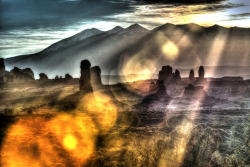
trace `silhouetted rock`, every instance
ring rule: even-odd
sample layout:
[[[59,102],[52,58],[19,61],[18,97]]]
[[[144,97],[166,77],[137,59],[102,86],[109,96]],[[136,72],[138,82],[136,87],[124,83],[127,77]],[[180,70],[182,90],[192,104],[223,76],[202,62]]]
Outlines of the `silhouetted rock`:
[[[157,84],[155,82],[151,82],[149,90],[149,94],[152,94],[157,92],[157,88],[158,88]]]
[[[170,81],[171,81],[173,76],[172,72],[173,70],[171,66],[167,65],[168,66],[162,66],[162,70],[160,72],[159,70],[158,80],[164,81],[162,82],[166,85],[168,85]]]
[[[24,70],[17,68],[19,67],[13,67],[15,68],[10,71],[10,75],[14,76],[12,77],[13,79],[13,81],[20,82],[28,81],[30,80],[34,80],[34,75],[33,71],[29,68],[23,69]],[[7,76],[9,79],[10,77],[9,75],[9,77]]]
[[[59,80],[58,74],[57,76],[56,74],[55,80]]]
[[[0,87],[3,85],[4,81],[4,73],[5,69],[4,60],[3,58],[0,58]]]
[[[163,81],[162,80],[158,80],[156,84],[156,93],[150,95],[144,98],[141,104],[137,105],[137,106],[141,107],[139,106],[145,107],[145,106],[149,108],[152,104],[155,108],[154,104],[157,102],[159,102],[163,104],[164,105],[168,105],[169,102],[172,98],[167,94],[165,85]],[[159,107],[161,107],[160,105]]]
[[[181,82],[181,78],[179,70],[176,70],[173,76],[172,81],[174,83],[180,83]]]
[[[5,71],[5,67],[4,60],[3,58],[0,58],[0,71]]]
[[[32,68],[26,68],[22,70],[22,72],[28,75],[32,78],[34,79],[34,72],[30,69]]]
[[[204,67],[202,66],[200,66],[199,71],[199,77],[200,79],[204,79],[205,73]]]
[[[142,100],[142,102],[134,106],[134,107],[139,110],[136,113],[137,120],[132,124],[134,124],[138,126],[143,126],[148,125],[157,124],[165,120],[165,112],[163,112],[169,104],[172,99],[172,97],[171,97],[167,94],[165,85],[163,81],[162,80],[158,80],[156,84],[155,83],[157,92],[147,96]]]
[[[167,95],[166,90],[166,88],[163,81],[157,81],[158,87],[157,85],[158,89],[158,90],[156,94],[159,95],[164,95],[162,96]]]
[[[200,66],[199,69],[198,74],[199,72],[199,76],[196,81],[196,84],[202,84],[206,82],[205,75],[205,71],[203,66]]]
[[[92,88],[90,81],[91,83],[91,76],[90,71],[91,63],[87,60],[83,60],[82,62],[81,60],[81,64],[80,66],[81,70],[81,74],[79,82],[79,85],[81,93],[91,93],[93,91]]]
[[[96,67],[92,67],[90,68],[91,80],[91,85],[94,90],[96,90],[100,89],[105,88],[103,84],[102,85],[101,76],[101,70],[99,66],[94,66]]]
[[[74,78],[69,74],[65,74],[65,78],[66,80],[70,80]]]
[[[195,82],[195,74],[193,69],[191,69],[189,75],[189,83],[191,84]]]
[[[173,70],[171,66],[167,65],[168,66],[162,66],[162,70],[160,72],[159,70],[158,79],[156,83],[151,83],[150,88],[150,94],[152,94],[148,96],[143,100],[142,104],[151,103],[151,102],[157,100],[164,101],[168,101],[172,98],[167,94],[166,90],[166,86],[173,80],[174,76],[174,75],[172,72]],[[180,74],[178,70],[176,72],[176,80],[180,80]]]
[[[48,76],[44,73],[40,73],[39,76],[40,78],[38,79],[43,80],[48,80]]]

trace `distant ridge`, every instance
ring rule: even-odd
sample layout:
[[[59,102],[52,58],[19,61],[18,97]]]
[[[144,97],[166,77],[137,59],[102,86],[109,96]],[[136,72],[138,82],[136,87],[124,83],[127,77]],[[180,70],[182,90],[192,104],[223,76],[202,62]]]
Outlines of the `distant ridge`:
[[[66,39],[59,41],[38,53],[29,55],[24,55],[5,59],[7,69],[11,69],[15,66],[22,68],[31,67],[34,71],[36,76],[41,72],[45,72],[51,78],[57,75],[62,75],[68,73],[75,77],[79,77],[79,62],[84,59],[89,59],[94,65],[98,65],[102,70],[102,74],[110,74],[111,71],[118,71],[125,66],[128,60],[133,59],[134,63],[131,67],[150,68],[152,63],[156,70],[160,70],[161,66],[167,64],[178,67],[183,67],[192,68],[200,65],[209,66],[250,66],[250,50],[249,46],[250,40],[250,29],[234,27],[228,28],[216,25],[205,27],[193,23],[178,25],[167,23],[150,31],[138,24],[134,24],[126,28],[123,28],[118,26],[108,31],[103,31],[96,29],[88,29]],[[171,51],[175,47],[175,55],[168,55],[168,51]],[[172,45],[169,47],[165,45],[170,42]],[[162,47],[167,47],[168,49],[163,51]]]
[[[130,26],[120,33],[132,33],[143,32],[147,32],[148,30],[140,25],[138,24],[134,24]]]
[[[115,68],[118,60],[117,55],[142,37],[150,31],[148,30],[138,24],[134,24],[125,29],[119,26],[117,26],[112,29],[108,31],[103,31],[93,28],[84,30],[70,37],[57,42],[46,48],[40,52],[34,54],[17,56],[16,57],[8,58],[5,60],[7,68],[11,69],[15,66],[22,67],[29,67],[34,69],[35,75],[37,77],[39,73],[43,72],[47,73],[50,78],[54,77],[56,75],[64,75],[65,73],[69,73],[75,77],[79,76],[78,67],[81,60],[88,58],[92,62],[99,61],[100,64],[96,63],[96,65],[104,66],[104,72],[109,73],[111,69]]]
[[[124,30],[125,29],[119,26],[117,26],[112,29],[106,32],[109,33],[111,34],[112,33],[118,33]]]
[[[94,35],[96,35],[102,33],[102,31],[95,28],[91,28],[93,29],[87,29],[80,32],[76,34],[75,35],[68,38],[62,40],[53,44],[42,51],[40,52],[43,54],[49,52],[54,51],[58,49],[62,49],[61,48],[69,46],[75,43],[90,37]]]

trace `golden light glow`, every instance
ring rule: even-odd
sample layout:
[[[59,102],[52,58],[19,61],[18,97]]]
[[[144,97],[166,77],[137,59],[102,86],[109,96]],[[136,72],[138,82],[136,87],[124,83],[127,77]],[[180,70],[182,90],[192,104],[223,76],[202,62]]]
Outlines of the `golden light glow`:
[[[1,163],[3,167],[38,166],[36,167],[45,166],[83,166],[94,153],[95,149],[95,139],[97,132],[96,128],[91,118],[85,114],[74,116],[64,114],[60,114],[51,119],[39,117],[36,118],[32,117],[23,118],[21,119],[9,129],[6,137],[3,143],[3,146],[1,152]]]
[[[156,64],[153,58],[148,58],[144,57],[144,53],[138,53],[125,62],[122,68],[122,74],[124,74],[126,80],[123,82],[133,82],[133,81],[149,79],[151,78],[152,74],[155,70],[155,64]],[[143,50],[142,52],[144,52]]]
[[[88,113],[95,122],[99,129],[103,132],[105,132],[115,125],[117,117],[117,109],[115,105],[112,102],[110,97],[102,93],[98,92],[94,92],[94,96],[93,94],[89,94],[85,96],[82,100],[79,108],[87,108],[85,109],[89,112]]]
[[[96,144],[96,137],[98,133],[105,133],[112,127],[115,125],[117,117],[117,110],[115,106],[111,101],[111,98],[98,91],[93,94],[86,95],[79,104],[78,109],[70,114],[66,113],[57,113],[47,118],[42,115],[38,116],[23,116],[14,124],[8,129],[6,138],[4,139],[1,151],[1,163],[3,167],[38,166],[36,167],[46,166],[50,167],[55,166],[79,166],[83,167],[95,153]]]
[[[163,46],[162,48],[162,52],[163,52],[167,59],[174,60],[177,58],[179,51],[175,44],[174,43],[170,41],[166,41]]]
[[[64,139],[63,143],[66,148],[70,150],[71,150],[75,149],[77,145],[77,141],[76,138],[71,135],[67,135]]]

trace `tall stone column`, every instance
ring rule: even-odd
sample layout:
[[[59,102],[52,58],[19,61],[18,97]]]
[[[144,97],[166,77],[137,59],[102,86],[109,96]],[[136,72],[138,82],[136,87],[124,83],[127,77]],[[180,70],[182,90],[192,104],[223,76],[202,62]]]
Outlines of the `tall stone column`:
[[[102,83],[101,78],[101,70],[99,66],[95,66],[90,68],[91,77],[91,81],[92,89],[95,90],[101,89],[105,87],[104,86]]]
[[[0,71],[5,71],[5,67],[4,60],[3,58],[0,58]]]
[[[91,78],[90,71],[91,63],[87,60],[83,60],[82,62],[81,60],[81,64],[80,66],[81,70],[81,74],[80,78],[79,83],[80,92],[86,94],[86,93],[90,93],[94,90],[92,90],[91,82]]]

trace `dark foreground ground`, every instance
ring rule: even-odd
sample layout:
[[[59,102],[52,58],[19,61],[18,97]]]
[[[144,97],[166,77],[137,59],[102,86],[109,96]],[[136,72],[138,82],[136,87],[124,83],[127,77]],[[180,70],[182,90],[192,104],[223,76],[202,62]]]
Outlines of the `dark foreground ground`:
[[[215,87],[206,89],[208,95],[201,97],[185,96],[183,86],[169,86],[168,93],[171,97],[164,95],[148,96],[149,81],[135,83],[114,85],[95,91],[99,94],[94,94],[95,100],[93,104],[89,100],[92,96],[86,100],[78,91],[78,83],[68,84],[20,88],[8,88],[0,90],[1,102],[0,106],[2,114],[0,115],[1,159],[2,166],[7,166],[14,162],[23,166],[29,165],[40,166],[154,166],[201,166],[250,166],[250,116],[249,97],[235,88],[231,94],[226,88]],[[65,140],[60,140],[70,133],[77,137],[76,148],[65,147]],[[83,120],[86,124],[78,124],[78,119]],[[101,100],[109,98],[105,103]],[[244,89],[249,89],[248,85]],[[89,138],[85,136],[94,136]]]

